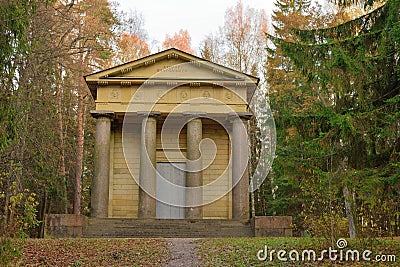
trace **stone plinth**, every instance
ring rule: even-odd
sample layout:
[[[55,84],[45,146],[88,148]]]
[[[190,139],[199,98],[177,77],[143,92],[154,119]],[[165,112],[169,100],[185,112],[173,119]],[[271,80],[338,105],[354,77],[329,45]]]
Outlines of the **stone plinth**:
[[[86,226],[88,221],[87,217],[82,215],[66,214],[47,214],[44,221],[45,225],[44,238],[75,238],[83,236],[83,231]]]
[[[292,216],[257,216],[254,218],[252,218],[251,222],[255,235],[255,237],[272,236],[276,237],[281,236],[292,236]]]

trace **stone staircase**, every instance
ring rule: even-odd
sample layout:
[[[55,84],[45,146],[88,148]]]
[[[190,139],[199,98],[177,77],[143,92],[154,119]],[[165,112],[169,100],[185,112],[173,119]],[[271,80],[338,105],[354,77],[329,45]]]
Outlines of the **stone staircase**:
[[[244,223],[234,220],[205,220],[169,219],[141,219],[119,218],[91,218],[83,231],[83,237],[94,238],[99,238],[103,237],[110,238],[191,238],[234,237],[252,237],[254,234],[249,223]]]

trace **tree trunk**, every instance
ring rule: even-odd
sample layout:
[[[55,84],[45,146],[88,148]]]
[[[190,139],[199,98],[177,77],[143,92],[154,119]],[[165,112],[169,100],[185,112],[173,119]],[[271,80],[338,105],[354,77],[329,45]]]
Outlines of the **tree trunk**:
[[[345,185],[343,188],[343,193],[345,202],[345,206],[346,214],[348,221],[349,232],[350,238],[355,238],[356,236],[356,229],[355,225],[354,220],[352,209],[351,200],[350,194],[347,186]]]
[[[83,154],[84,132],[83,127],[84,105],[84,96],[85,98],[84,89],[84,83],[82,74],[83,70],[83,51],[81,52],[80,62],[81,66],[78,78],[78,95],[77,118],[77,136],[76,159],[76,163],[75,184],[74,197],[73,214],[80,214],[81,198],[81,186],[83,159]]]
[[[64,138],[63,131],[63,126],[62,105],[62,90],[60,85],[58,85],[57,88],[57,98],[58,120],[58,125],[59,137],[61,154],[60,157],[60,165],[59,174],[61,178],[61,183],[62,183],[61,187],[62,191],[62,201],[64,213],[67,214],[68,212],[68,200],[67,196],[66,177],[65,156]]]

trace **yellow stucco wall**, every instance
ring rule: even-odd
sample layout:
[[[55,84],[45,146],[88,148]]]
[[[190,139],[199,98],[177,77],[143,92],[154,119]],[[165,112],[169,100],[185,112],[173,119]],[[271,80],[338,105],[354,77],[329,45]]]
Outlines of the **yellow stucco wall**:
[[[227,133],[223,127],[217,123],[211,120],[205,119],[203,122],[203,138],[209,138],[213,140],[217,147],[217,154],[209,167],[203,171],[203,185],[214,182],[218,179],[217,183],[209,187],[203,191],[203,200],[211,203],[203,207],[203,218],[214,219],[231,219],[231,195],[230,193],[224,196],[224,193],[228,191],[230,183],[230,176],[231,178],[230,168],[228,168],[229,158],[229,138]],[[204,155],[203,164],[214,156],[211,150],[205,150]],[[222,198],[218,199],[221,195]]]
[[[132,132],[123,137],[128,139],[126,141],[130,146],[128,153],[124,156],[122,145],[122,124],[117,124],[112,138],[111,155],[111,164],[112,166],[110,175],[109,202],[109,217],[124,217],[137,218],[138,214],[138,210],[139,188],[132,176],[139,177],[140,151],[140,127],[139,123],[136,127],[132,127]],[[132,174],[128,168],[128,163],[131,168]]]

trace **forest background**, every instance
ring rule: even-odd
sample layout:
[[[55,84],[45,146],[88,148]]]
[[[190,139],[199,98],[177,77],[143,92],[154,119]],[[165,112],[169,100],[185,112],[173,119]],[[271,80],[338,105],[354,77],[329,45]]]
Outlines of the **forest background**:
[[[263,94],[256,100],[273,110],[277,134],[276,158],[269,175],[263,184],[252,196],[252,215],[292,215],[296,235],[324,236],[333,240],[339,236],[398,236],[400,232],[400,81],[399,53],[400,37],[400,0],[377,1],[371,0],[332,0],[332,9],[327,10],[310,0],[278,0],[270,21],[264,11],[246,7],[240,2],[226,10],[225,23],[215,32],[205,37],[198,51],[192,50],[189,31],[183,29],[172,35],[167,35],[159,50],[174,47],[237,70],[260,77]],[[137,12],[119,12],[115,4],[104,0],[63,1],[59,0],[1,0],[0,8],[0,235],[4,237],[27,236],[36,237],[42,235],[44,214],[59,213],[90,214],[90,185],[93,174],[94,122],[88,112],[94,108],[94,101],[83,79],[86,74],[140,58],[150,54],[150,46],[141,14]],[[252,148],[251,167],[257,164],[260,152],[259,129],[264,126],[253,121],[251,139]]]

